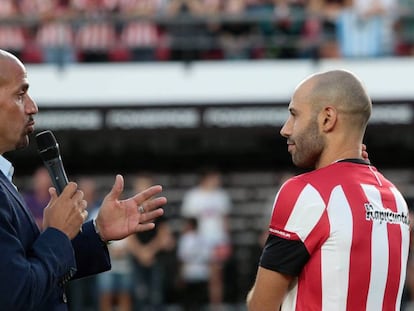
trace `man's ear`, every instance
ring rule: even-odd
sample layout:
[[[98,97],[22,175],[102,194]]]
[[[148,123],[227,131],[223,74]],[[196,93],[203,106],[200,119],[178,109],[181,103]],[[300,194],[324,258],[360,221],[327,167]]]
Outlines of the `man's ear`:
[[[337,111],[334,107],[330,106],[328,106],[323,108],[319,115],[320,125],[323,132],[331,132],[335,126],[337,121]]]

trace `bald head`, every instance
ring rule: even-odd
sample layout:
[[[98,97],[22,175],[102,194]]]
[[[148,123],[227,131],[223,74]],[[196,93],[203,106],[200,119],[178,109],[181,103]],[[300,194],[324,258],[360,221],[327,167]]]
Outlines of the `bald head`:
[[[371,102],[360,80],[351,73],[343,70],[334,70],[313,75],[301,82],[295,91],[289,104],[290,115],[280,131],[281,135],[287,139],[288,149],[292,156],[292,160],[297,166],[307,168],[321,168],[339,159],[361,157],[361,147],[367,123],[371,113]]]
[[[352,126],[360,125],[361,128],[365,128],[371,114],[372,104],[370,99],[364,87],[359,79],[351,72],[344,70],[334,70],[313,75],[303,83],[311,83],[311,90],[309,99],[314,108],[318,110],[323,107],[329,105],[333,106],[349,120]]]
[[[25,67],[22,63],[17,57],[10,53],[4,50],[0,50],[0,86],[4,85],[10,78],[10,71],[12,66],[10,65],[15,65],[17,64],[22,67]]]

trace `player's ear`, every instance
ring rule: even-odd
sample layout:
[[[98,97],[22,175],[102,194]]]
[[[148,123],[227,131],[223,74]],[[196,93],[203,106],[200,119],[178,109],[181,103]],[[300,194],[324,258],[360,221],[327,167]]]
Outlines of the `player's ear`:
[[[330,106],[325,106],[322,110],[319,115],[320,123],[322,131],[326,132],[330,132],[335,127],[337,120],[337,111],[334,107]]]

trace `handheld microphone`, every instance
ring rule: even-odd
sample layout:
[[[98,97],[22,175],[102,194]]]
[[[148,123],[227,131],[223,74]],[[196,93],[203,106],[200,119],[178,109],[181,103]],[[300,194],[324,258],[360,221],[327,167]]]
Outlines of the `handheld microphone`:
[[[48,171],[58,195],[62,192],[68,181],[62,161],[60,154],[59,147],[57,142],[53,134],[50,130],[46,130],[37,134],[36,139],[39,154],[43,161]]]

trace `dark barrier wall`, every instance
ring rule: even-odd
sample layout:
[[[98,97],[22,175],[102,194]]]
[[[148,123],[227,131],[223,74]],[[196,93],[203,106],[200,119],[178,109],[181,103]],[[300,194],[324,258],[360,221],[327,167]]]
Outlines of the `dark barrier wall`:
[[[37,132],[48,128],[53,131],[59,142],[63,159],[68,170],[73,173],[127,171],[133,169],[146,169],[168,171],[193,169],[203,164],[213,164],[226,169],[275,169],[291,167],[290,157],[287,152],[286,141],[278,132],[287,116],[287,103],[252,104],[216,105],[175,106],[98,108],[78,107],[63,109],[42,109],[36,117]],[[380,167],[414,167],[414,101],[383,102],[374,102],[373,114],[367,130],[366,139],[371,160]],[[16,174],[27,174],[40,163],[33,138],[28,149],[14,152],[7,155],[15,163],[18,170]]]

